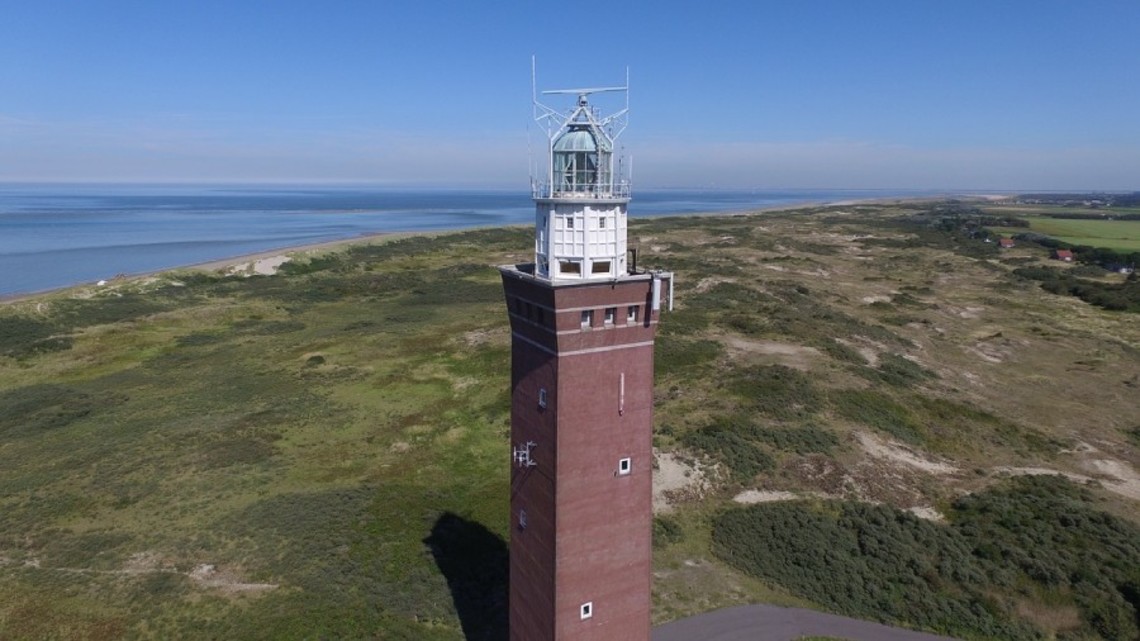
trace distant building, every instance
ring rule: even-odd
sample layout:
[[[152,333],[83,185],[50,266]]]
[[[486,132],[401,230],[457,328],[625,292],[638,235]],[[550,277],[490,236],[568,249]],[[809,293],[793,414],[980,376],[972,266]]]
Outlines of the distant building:
[[[1066,249],[1058,249],[1054,251],[1053,258],[1059,260],[1066,262],[1073,262],[1075,257],[1072,250]]]
[[[1014,247],[1016,243],[1012,238],[1003,237],[999,239],[999,247],[1003,249],[1008,249]]]

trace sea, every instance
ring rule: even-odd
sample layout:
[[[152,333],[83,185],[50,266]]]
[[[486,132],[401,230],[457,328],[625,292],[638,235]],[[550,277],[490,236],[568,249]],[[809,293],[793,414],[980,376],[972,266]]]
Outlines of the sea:
[[[384,232],[433,231],[531,223],[535,209],[527,190],[406,189],[358,186],[0,184],[0,297],[34,293],[128,275],[147,273],[256,253]],[[931,195],[900,190],[716,190],[663,189],[636,191],[628,209],[631,217],[739,212],[793,204]]]

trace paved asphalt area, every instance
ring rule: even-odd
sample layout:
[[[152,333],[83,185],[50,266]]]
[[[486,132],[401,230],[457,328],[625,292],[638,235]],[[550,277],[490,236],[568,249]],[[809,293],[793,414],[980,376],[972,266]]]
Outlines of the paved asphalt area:
[[[766,605],[747,605],[718,610],[665,624],[653,630],[652,641],[792,641],[803,636],[828,636],[854,641],[956,641],[948,637],[896,628],[860,620],[803,609],[788,608]]]

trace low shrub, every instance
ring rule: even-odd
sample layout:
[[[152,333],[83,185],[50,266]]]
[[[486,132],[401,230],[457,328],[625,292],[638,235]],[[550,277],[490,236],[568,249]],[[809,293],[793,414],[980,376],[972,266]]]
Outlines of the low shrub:
[[[913,444],[921,444],[925,439],[924,431],[912,411],[885,394],[872,390],[842,390],[831,395],[830,400],[833,407],[840,416],[895,437],[902,441]]]
[[[675,543],[680,542],[683,538],[683,531],[681,527],[675,520],[665,516],[658,516],[653,519],[652,543],[654,548],[662,548]]]
[[[759,473],[775,468],[775,460],[754,438],[753,428],[749,424],[733,420],[721,419],[711,424],[684,434],[680,440],[683,445],[699,450],[727,466],[735,480],[742,482],[750,481]]]
[[[781,365],[770,365],[737,370],[727,378],[727,388],[743,401],[748,409],[778,420],[796,420],[811,417],[820,410],[822,398],[809,377],[800,371]]]
[[[703,339],[696,340],[663,335],[657,339],[654,352],[654,360],[655,372],[657,376],[664,376],[669,374],[686,372],[694,368],[713,361],[720,357],[724,350],[723,345],[718,341]]]

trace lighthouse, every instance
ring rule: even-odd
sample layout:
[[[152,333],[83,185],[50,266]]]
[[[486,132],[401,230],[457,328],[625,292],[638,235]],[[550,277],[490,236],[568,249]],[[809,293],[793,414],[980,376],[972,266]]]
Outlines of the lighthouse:
[[[615,143],[628,122],[628,82],[623,86],[543,91],[543,99],[567,101],[561,108],[544,105],[534,94],[535,118],[549,139],[539,174],[532,182],[535,207],[534,262],[500,267],[512,336],[511,393],[510,575],[509,620],[511,641],[648,641],[650,637],[652,496],[652,424],[654,339],[660,312],[671,304],[673,274],[661,271],[638,271],[627,257],[627,212],[631,187]],[[598,94],[624,94],[624,107],[606,116],[590,102]]]

